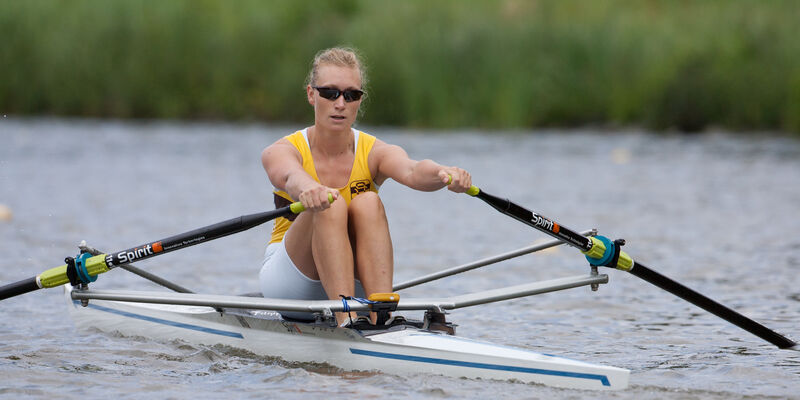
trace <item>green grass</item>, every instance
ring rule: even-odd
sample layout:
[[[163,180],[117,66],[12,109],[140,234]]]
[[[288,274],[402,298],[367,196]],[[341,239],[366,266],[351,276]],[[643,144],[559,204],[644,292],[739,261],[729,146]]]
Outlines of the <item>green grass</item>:
[[[312,57],[320,49],[336,45],[356,46],[365,56],[370,82],[362,120],[370,124],[439,128],[518,128],[595,125],[614,126],[637,125],[657,129],[701,130],[712,127],[743,131],[777,130],[800,133],[800,3],[795,1],[716,0],[700,1],[535,1],[517,0],[495,1],[372,1],[140,0],[0,1],[0,109],[4,114],[155,118],[253,120],[309,123],[312,118],[301,87]]]

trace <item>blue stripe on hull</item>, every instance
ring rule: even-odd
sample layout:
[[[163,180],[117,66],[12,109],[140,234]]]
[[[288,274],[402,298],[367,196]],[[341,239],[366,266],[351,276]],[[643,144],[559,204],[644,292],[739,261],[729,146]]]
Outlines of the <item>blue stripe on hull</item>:
[[[115,309],[90,303],[88,306],[90,308],[140,320],[162,324],[175,327],[198,331],[201,332],[242,339],[244,338],[240,333],[236,332],[220,330],[201,326],[177,322],[143,315]],[[73,301],[77,305],[80,301]]]
[[[484,369],[537,374],[584,379],[599,380],[605,386],[611,386],[607,376],[603,375],[562,371],[532,368],[496,364],[480,363],[425,357],[406,355],[389,353],[372,351],[350,348],[352,354],[391,359],[434,364],[456,366],[460,367]]]

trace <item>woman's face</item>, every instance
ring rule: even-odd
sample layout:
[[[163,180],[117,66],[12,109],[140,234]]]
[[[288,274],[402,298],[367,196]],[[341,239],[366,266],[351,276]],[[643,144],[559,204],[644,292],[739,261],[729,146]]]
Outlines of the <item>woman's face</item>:
[[[315,115],[315,126],[322,129],[336,131],[345,130],[349,131],[356,118],[362,100],[346,102],[342,94],[334,100],[329,100],[320,96],[319,91],[308,85],[307,90],[308,101],[314,107]],[[354,68],[330,65],[323,65],[318,67],[317,80],[313,86],[336,89],[343,91],[349,89],[361,89],[361,81],[359,71]]]

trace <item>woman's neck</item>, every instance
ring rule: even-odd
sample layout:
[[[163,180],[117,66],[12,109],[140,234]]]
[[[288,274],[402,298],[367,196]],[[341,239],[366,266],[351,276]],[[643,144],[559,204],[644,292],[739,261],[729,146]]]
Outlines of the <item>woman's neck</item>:
[[[345,131],[326,131],[316,126],[308,127],[308,136],[309,144],[311,148],[326,155],[333,156],[340,155],[349,151],[352,151],[354,142],[353,137],[352,130],[348,129]]]

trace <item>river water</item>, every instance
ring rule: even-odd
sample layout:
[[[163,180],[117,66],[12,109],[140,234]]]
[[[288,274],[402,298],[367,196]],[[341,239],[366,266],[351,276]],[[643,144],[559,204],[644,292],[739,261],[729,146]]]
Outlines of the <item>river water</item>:
[[[597,227],[603,235],[626,238],[626,250],[639,261],[795,339],[800,339],[800,235],[800,141],[765,135],[706,134],[698,136],[654,135],[639,131],[435,132],[363,128],[387,141],[404,146],[411,156],[465,167],[485,191],[511,199],[576,230]],[[33,276],[75,254],[80,240],[107,251],[122,249],[244,214],[272,209],[271,189],[258,160],[262,148],[297,127],[278,126],[3,118],[0,122],[0,203],[14,214],[9,221],[0,221],[0,285]],[[164,342],[76,329],[67,315],[61,290],[51,288],[0,302],[0,397],[85,398],[324,398],[585,398],[592,393],[509,382],[345,372],[317,365],[298,365],[229,348],[191,346],[180,341]],[[461,336],[632,369],[630,389],[602,395],[606,398],[710,399],[795,397],[800,384],[800,353],[778,349],[745,332],[624,272],[608,271],[611,281],[595,293],[583,288],[455,311],[450,315]],[[544,240],[544,235],[500,214],[478,200],[444,191],[421,194],[389,181],[381,188],[395,244],[396,283]],[[269,224],[243,233],[139,263],[144,268],[202,293],[227,294],[255,291]],[[583,256],[568,248],[556,248],[406,290],[404,296],[445,296],[589,272]],[[92,287],[150,290],[155,286],[120,269],[102,276]]]

